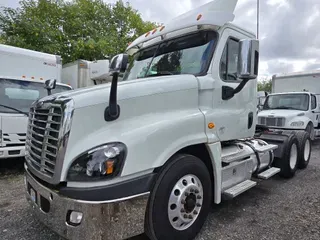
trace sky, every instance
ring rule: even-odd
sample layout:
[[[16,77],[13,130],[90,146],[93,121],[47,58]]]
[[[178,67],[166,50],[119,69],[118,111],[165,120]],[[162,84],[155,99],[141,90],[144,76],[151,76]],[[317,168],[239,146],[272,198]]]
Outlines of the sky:
[[[260,61],[259,72],[260,78],[266,76],[272,76],[273,74],[298,71],[320,70],[320,0],[260,0],[260,29],[259,33],[260,43]],[[211,0],[128,0],[132,6],[140,12],[143,19],[160,23],[164,23],[170,19],[210,1]],[[257,0],[238,0],[238,4],[235,11],[235,18],[234,23],[238,24],[251,31],[256,32]],[[19,7],[19,0],[0,0],[0,6],[11,7]],[[112,3],[116,2],[116,0],[104,0],[105,2]]]

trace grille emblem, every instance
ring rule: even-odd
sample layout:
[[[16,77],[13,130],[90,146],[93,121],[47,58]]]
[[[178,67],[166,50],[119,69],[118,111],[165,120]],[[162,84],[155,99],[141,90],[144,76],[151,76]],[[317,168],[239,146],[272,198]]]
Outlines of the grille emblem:
[[[37,108],[41,108],[44,104],[44,102],[42,101],[38,102],[37,102],[36,106]]]

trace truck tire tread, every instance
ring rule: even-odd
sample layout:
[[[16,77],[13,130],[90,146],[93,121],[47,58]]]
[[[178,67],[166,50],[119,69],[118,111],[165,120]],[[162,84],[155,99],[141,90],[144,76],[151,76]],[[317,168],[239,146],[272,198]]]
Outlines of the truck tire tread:
[[[312,148],[311,140],[310,135],[308,132],[304,131],[297,131],[296,134],[299,144],[298,162],[298,168],[301,169],[305,169],[308,165],[310,160]],[[309,140],[310,146],[310,152],[307,159],[305,159],[304,154],[305,149],[306,145],[305,145],[307,140]]]
[[[184,154],[175,154],[163,167],[160,171],[157,179],[149,197],[145,218],[145,234],[152,240],[194,239],[195,237],[201,229],[210,210],[212,198],[212,186],[210,174],[205,164],[198,158],[192,155]],[[168,200],[172,189],[178,180],[186,174],[194,174],[200,179],[203,186],[203,204],[198,216],[194,223],[190,227],[183,231],[179,231],[173,228],[169,222],[167,210],[168,208]]]
[[[296,134],[291,134],[287,137],[289,137],[288,142],[286,143],[283,155],[281,158],[276,158],[275,161],[275,166],[280,168],[281,170],[279,174],[281,177],[286,178],[291,178],[294,176],[297,169],[298,164],[298,160],[297,158],[297,162],[294,168],[292,168],[290,167],[290,163],[291,149],[292,145],[296,144],[297,148],[297,152],[299,153],[300,149],[298,140],[296,136]]]

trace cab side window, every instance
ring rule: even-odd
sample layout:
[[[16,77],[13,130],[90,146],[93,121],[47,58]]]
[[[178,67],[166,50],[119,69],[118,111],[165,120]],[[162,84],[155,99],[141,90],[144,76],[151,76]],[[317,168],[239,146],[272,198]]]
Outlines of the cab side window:
[[[225,46],[220,63],[220,76],[222,80],[227,81],[237,81],[237,70],[239,46],[239,41],[236,40],[232,38],[229,38]]]
[[[316,103],[316,97],[313,95],[311,95],[311,108],[312,110],[316,108],[317,104]]]

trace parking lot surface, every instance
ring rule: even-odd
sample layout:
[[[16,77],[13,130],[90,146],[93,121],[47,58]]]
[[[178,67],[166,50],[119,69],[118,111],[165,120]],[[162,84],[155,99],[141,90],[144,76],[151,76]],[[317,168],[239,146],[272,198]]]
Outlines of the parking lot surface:
[[[320,240],[320,142],[313,143],[313,150],[310,164],[306,170],[299,170],[293,179],[282,179],[279,177],[275,177],[269,180],[259,182],[256,187],[230,201],[225,201],[221,204],[213,207],[206,222],[204,227],[196,240],[221,240],[247,240],[266,239],[270,240],[274,239],[293,240]],[[25,199],[23,181],[23,159],[12,159],[0,162],[0,240],[31,240],[35,239],[56,240],[62,239],[60,237],[40,223],[33,215]],[[147,239],[143,236],[139,236],[133,239]]]

